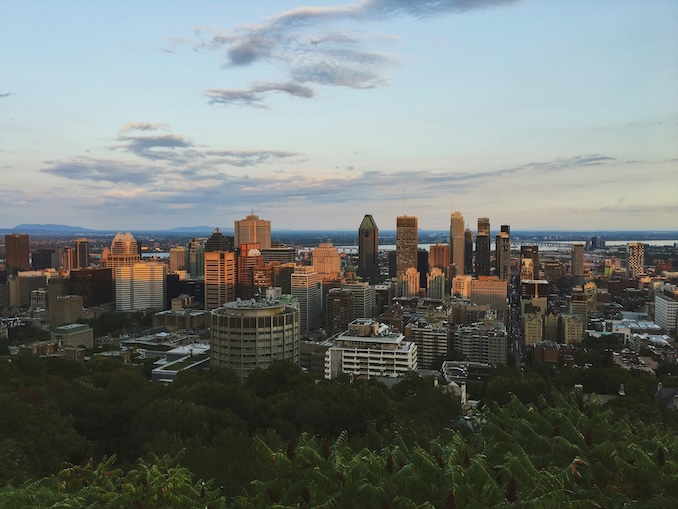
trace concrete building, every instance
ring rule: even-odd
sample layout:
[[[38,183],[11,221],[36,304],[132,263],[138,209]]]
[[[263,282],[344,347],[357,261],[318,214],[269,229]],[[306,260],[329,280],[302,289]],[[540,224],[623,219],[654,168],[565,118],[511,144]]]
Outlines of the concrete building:
[[[186,271],[190,272],[190,249],[185,246],[180,246],[176,247],[170,248],[169,255],[169,272],[174,273],[180,271]]]
[[[538,313],[527,313],[522,316],[523,326],[523,336],[525,345],[530,346],[542,341],[544,339],[543,328],[543,316]]]
[[[476,279],[472,280],[471,285],[471,302],[478,304],[488,304],[492,310],[496,310],[500,319],[502,319],[506,316],[507,308],[507,304],[508,288],[507,281],[502,281],[496,276],[480,276]]]
[[[54,341],[58,341],[61,347],[83,347],[91,350],[94,346],[93,331],[88,325],[84,324],[72,323],[72,324],[56,327],[51,334],[51,339]]]
[[[354,300],[354,292],[340,288],[331,288],[328,293],[326,299],[325,326],[326,332],[331,335],[337,333],[347,330],[348,324],[355,319]]]
[[[268,249],[260,249],[264,264],[276,262],[283,265],[289,263],[295,263],[296,255],[296,249],[282,246],[274,246]]]
[[[50,300],[49,305],[49,323],[50,329],[54,330],[61,326],[71,324],[83,318],[83,297],[76,295],[67,295],[65,296],[60,296]]]
[[[584,244],[578,243],[572,245],[571,266],[571,273],[573,280],[573,286],[575,285],[579,286],[583,285],[584,275],[585,271],[584,270]]]
[[[130,311],[150,309],[161,310],[165,309],[166,303],[166,282],[167,268],[164,263],[155,262],[139,263],[129,266],[120,266],[115,269],[116,310],[121,311]]]
[[[450,263],[450,244],[437,243],[429,247],[429,270],[433,268],[438,268],[447,273]]]
[[[235,245],[259,243],[260,249],[269,249],[271,246],[271,222],[267,220],[261,220],[257,215],[249,214],[244,220],[234,220],[234,229]]]
[[[254,281],[254,273],[256,268],[263,265],[263,258],[260,252],[258,243],[249,243],[239,245],[237,262],[236,266],[237,270],[237,294],[240,299],[250,299],[254,297],[256,293]]]
[[[418,218],[415,216],[397,216],[396,233],[396,276],[400,276],[406,273],[408,268],[418,268]]]
[[[315,270],[313,266],[296,266],[291,276],[291,293],[297,300],[299,304],[301,331],[302,334],[306,334],[320,327],[322,322],[322,302],[321,277]]]
[[[427,277],[427,283],[426,296],[431,299],[442,300],[445,296],[445,282],[446,280],[443,272],[440,268],[434,267],[430,271]]]
[[[398,297],[406,297],[408,298],[417,296],[419,294],[420,284],[420,274],[415,267],[411,267],[398,277],[396,295]]]
[[[333,280],[341,277],[341,259],[337,248],[331,243],[320,243],[312,252],[312,264],[318,274],[320,274],[322,280]]]
[[[204,278],[204,262],[205,244],[203,243],[203,239],[193,239],[189,246],[189,273],[192,278]]]
[[[374,287],[367,282],[355,281],[345,281],[341,283],[341,289],[353,292],[354,312],[354,318],[372,318],[373,316],[376,305],[376,292]]]
[[[302,340],[300,343],[300,359],[299,364],[301,368],[306,370],[308,373],[317,377],[323,377],[325,370],[325,358],[327,350],[332,344],[330,341],[316,342]]]
[[[471,299],[471,288],[473,279],[471,275],[463,275],[461,276],[455,276],[452,281],[452,295],[459,298],[466,299]]]
[[[212,365],[234,369],[243,378],[257,368],[266,368],[274,361],[285,360],[299,365],[301,327],[299,310],[280,300],[256,301],[248,300],[228,303],[223,307],[212,311],[211,342],[211,351]]]
[[[158,312],[153,315],[153,327],[163,327],[170,331],[175,330],[184,330],[188,331],[197,330],[203,330],[209,328],[211,316],[210,311],[186,308],[184,309],[174,309]]]
[[[494,365],[502,364],[506,364],[507,360],[508,342],[505,327],[501,323],[494,321],[483,321],[467,326],[458,327],[454,332],[453,337],[453,343],[454,349],[462,353],[467,361],[487,363]]]
[[[449,245],[450,253],[449,264],[453,267],[451,277],[464,274],[465,260],[465,225],[463,216],[460,211],[456,211],[451,215],[450,224],[450,241]]]
[[[443,323],[429,323],[424,319],[420,319],[412,322],[405,326],[404,335],[406,340],[415,342],[417,349],[417,355],[418,367],[421,369],[439,369],[440,365],[439,361],[447,355],[448,351],[448,329]]]
[[[11,276],[7,280],[9,297],[9,304],[20,308],[25,307],[30,307],[31,303],[31,295],[33,291],[42,288],[47,288],[48,277],[51,273],[47,271],[19,271],[16,276]]]
[[[357,274],[364,279],[371,281],[379,279],[380,275],[379,261],[378,257],[379,243],[379,230],[372,216],[370,215],[365,215],[359,227],[358,234],[359,262],[357,270]]]
[[[520,280],[538,280],[540,273],[540,263],[538,247],[537,245],[521,245],[521,271]]]
[[[325,378],[334,379],[344,372],[356,378],[370,378],[384,376],[401,376],[418,367],[417,358],[417,345],[412,341],[406,341],[403,334],[392,331],[387,325],[379,323],[371,319],[357,319],[350,324],[348,330],[336,338],[333,345],[327,350],[325,358]]]
[[[635,279],[640,275],[645,273],[644,268],[644,243],[628,243],[627,246],[626,255],[627,279]]]
[[[19,271],[29,271],[31,267],[30,262],[29,235],[13,233],[5,235],[5,261],[6,267],[10,273],[15,273]]]
[[[471,274],[474,272],[473,267],[473,260],[474,242],[473,233],[470,229],[466,228],[464,232],[464,247],[465,251],[464,258],[464,274]]]
[[[655,292],[655,296],[654,300],[655,306],[655,322],[663,329],[672,334],[678,332],[678,287],[667,285]]]
[[[585,328],[584,324],[587,323],[578,316],[572,315],[559,315],[559,323],[561,334],[561,341],[568,344],[581,342],[583,338],[583,333]]]
[[[205,266],[204,271],[205,292],[204,301],[205,309],[210,310],[219,308],[236,299],[236,256],[234,251],[207,251],[203,253]]]

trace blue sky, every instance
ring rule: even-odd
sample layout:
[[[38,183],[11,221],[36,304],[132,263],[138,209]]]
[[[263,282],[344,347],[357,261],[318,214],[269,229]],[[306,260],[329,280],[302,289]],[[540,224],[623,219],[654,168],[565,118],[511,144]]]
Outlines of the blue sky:
[[[279,228],[356,228],[368,212],[382,229],[394,229],[397,214],[418,215],[421,229],[447,229],[451,211],[460,210],[474,229],[477,216],[489,216],[493,225],[508,223],[515,229],[676,229],[678,213],[678,1],[585,0],[364,0],[353,3],[317,2],[310,6],[292,1],[52,1],[6,0],[0,26],[0,228],[23,223],[59,223],[106,229],[168,228],[203,224],[229,226],[252,210]]]

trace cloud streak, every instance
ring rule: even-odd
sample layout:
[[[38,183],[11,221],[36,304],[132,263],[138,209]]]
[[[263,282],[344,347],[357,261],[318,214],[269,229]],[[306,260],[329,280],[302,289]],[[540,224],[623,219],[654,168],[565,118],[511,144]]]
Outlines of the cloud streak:
[[[278,84],[256,85],[242,89],[211,89],[206,92],[209,103],[248,106],[262,108],[265,94],[272,91],[285,92],[295,97],[312,98],[317,93],[306,86],[302,94],[291,87],[309,84],[365,89],[385,85],[390,81],[384,74],[385,69],[396,64],[395,59],[387,54],[369,51],[364,48],[368,39],[378,35],[338,30],[331,26],[337,23],[386,21],[403,16],[423,18],[513,4],[520,0],[366,0],[357,3],[317,7],[310,6],[300,7],[279,13],[260,24],[238,27],[231,33],[216,33],[209,41],[201,43],[196,47],[225,50],[225,68],[249,66],[258,62],[274,63],[283,68],[291,80]],[[322,28],[321,34],[311,32]]]

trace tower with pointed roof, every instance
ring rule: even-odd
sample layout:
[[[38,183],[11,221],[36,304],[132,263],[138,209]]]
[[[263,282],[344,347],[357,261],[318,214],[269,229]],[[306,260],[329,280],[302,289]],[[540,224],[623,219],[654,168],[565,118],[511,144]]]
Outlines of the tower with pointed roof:
[[[380,274],[378,257],[379,235],[379,230],[372,216],[367,213],[364,217],[358,229],[359,239],[358,243],[359,251],[359,261],[357,273],[360,277],[369,281],[373,281],[379,278]]]

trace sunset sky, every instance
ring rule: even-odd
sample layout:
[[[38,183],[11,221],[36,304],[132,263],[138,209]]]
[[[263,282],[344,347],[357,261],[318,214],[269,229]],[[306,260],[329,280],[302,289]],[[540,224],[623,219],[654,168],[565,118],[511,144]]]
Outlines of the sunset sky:
[[[252,211],[279,228],[321,229],[357,228],[364,214],[372,214],[381,229],[394,229],[397,214],[418,215],[420,229],[446,229],[451,211],[460,210],[474,230],[477,216],[489,216],[493,226],[508,222],[515,229],[678,229],[678,2],[655,0],[358,0],[353,3],[315,2],[310,5],[287,0],[155,1],[148,0],[72,1],[4,0],[0,18],[0,228],[23,223],[56,223],[103,229],[146,229],[196,225],[229,226]]]

